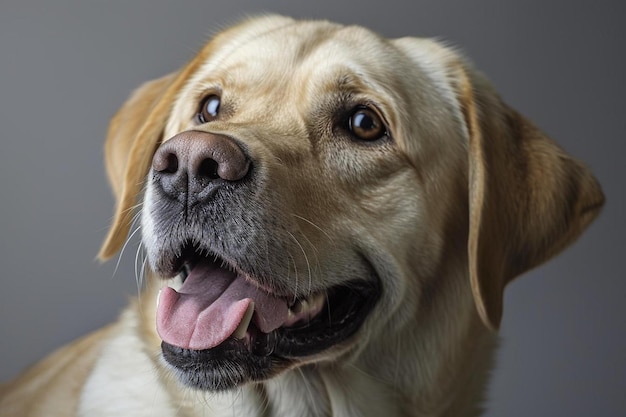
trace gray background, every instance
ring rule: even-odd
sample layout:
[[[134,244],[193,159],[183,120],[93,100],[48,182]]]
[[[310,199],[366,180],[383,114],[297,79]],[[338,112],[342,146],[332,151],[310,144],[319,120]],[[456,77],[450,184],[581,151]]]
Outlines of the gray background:
[[[231,0],[226,2],[153,0],[92,2],[2,0],[0,7],[0,257],[2,276],[0,295],[0,380],[5,380],[52,349],[114,319],[129,297],[136,293],[133,263],[136,243],[131,244],[114,275],[115,261],[100,266],[94,259],[112,214],[113,201],[105,180],[101,148],[109,118],[133,88],[144,81],[172,71],[188,60],[210,34],[243,16],[267,10],[300,17],[325,18],[368,26],[390,37],[406,35],[437,36],[459,46],[487,74],[507,101],[557,139],[568,151],[585,160],[600,179],[609,200],[601,217],[573,247],[551,262],[517,280],[506,292],[501,348],[489,393],[489,416],[614,416],[626,414],[626,277],[622,265],[626,257],[624,210],[625,150],[626,2],[593,1],[584,6],[581,1],[417,1],[410,3],[391,0],[314,2]]]

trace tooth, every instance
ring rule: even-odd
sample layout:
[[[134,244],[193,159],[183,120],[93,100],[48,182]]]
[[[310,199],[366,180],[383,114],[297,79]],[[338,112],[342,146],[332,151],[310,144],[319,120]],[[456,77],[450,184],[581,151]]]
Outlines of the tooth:
[[[318,293],[310,302],[312,309],[318,309],[322,307],[325,302],[325,295],[322,293]]]
[[[254,302],[250,302],[246,311],[240,323],[231,336],[236,339],[242,339],[245,337],[246,333],[254,312],[254,306],[255,308]]]
[[[306,300],[296,300],[292,306],[291,305],[290,309],[293,313],[297,314],[303,311],[307,306],[306,304]]]
[[[160,289],[157,295],[156,300],[156,307],[158,310],[161,295],[162,289]]]
[[[167,286],[173,289],[178,292],[181,288],[182,286],[182,280],[180,275],[177,275],[166,282]]]

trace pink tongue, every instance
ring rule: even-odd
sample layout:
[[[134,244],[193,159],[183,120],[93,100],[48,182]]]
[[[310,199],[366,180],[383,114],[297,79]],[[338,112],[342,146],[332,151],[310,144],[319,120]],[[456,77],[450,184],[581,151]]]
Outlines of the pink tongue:
[[[169,287],[163,288],[159,296],[159,303],[157,309],[157,330],[162,340],[172,345],[187,349],[202,350],[212,348],[220,344],[230,337],[240,324],[250,303],[254,302],[255,311],[253,321],[262,333],[268,333],[281,326],[287,319],[288,306],[285,300],[268,294],[243,278],[232,272],[219,268],[212,264],[195,266],[178,292]]]

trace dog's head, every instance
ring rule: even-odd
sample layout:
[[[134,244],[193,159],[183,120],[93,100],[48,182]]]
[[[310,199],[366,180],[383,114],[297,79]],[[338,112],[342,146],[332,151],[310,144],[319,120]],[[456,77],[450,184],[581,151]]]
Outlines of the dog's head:
[[[217,35],[184,69],[138,88],[113,119],[106,145],[107,168],[118,202],[113,224],[100,256],[107,259],[120,249],[129,232],[134,210],[140,202],[142,233],[150,268],[156,275],[178,283],[161,291],[156,316],[165,359],[178,370],[186,383],[201,388],[217,390],[267,378],[300,364],[353,356],[389,337],[400,337],[407,328],[447,326],[477,316],[492,330],[500,324],[503,288],[514,277],[550,258],[575,239],[599,212],[604,197],[592,175],[498,97],[486,81],[455,52],[431,40],[407,38],[388,41],[361,27],[346,27],[326,22],[297,22],[280,16],[251,20]]]

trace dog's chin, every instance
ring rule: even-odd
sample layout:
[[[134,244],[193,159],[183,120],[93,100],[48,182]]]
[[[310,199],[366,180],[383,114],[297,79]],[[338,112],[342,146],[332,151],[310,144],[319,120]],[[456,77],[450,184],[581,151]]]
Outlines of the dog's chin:
[[[248,382],[265,380],[279,373],[284,369],[293,365],[292,360],[274,357],[270,355],[266,356],[253,354],[244,343],[235,339],[230,339],[211,349],[201,350],[185,349],[163,342],[161,345],[163,357],[168,366],[174,369],[177,376],[182,383],[193,388],[208,391],[223,391],[240,386]]]
[[[346,284],[333,287],[305,298],[284,300],[289,309],[286,321],[274,329],[262,331],[257,321],[251,319],[244,330],[238,326],[237,335],[229,337],[219,343],[206,348],[189,345],[182,347],[164,340],[161,345],[163,358],[169,367],[174,370],[182,384],[201,390],[218,391],[232,389],[247,383],[263,381],[278,375],[284,371],[301,365],[326,359],[341,352],[349,350],[357,337],[358,332],[378,301],[380,294],[380,282],[373,268],[366,262],[367,276],[348,280]],[[199,262],[209,262],[232,272],[234,267],[213,254]],[[189,268],[184,266],[182,274],[183,281],[189,272]],[[192,264],[197,264],[198,260],[194,259]],[[190,262],[181,262],[186,266]]]

